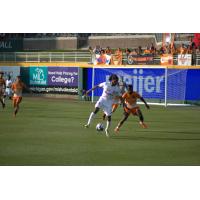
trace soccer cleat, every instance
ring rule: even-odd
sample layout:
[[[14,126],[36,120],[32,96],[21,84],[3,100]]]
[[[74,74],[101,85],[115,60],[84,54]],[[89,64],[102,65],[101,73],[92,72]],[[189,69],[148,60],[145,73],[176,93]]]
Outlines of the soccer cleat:
[[[83,126],[86,128],[89,128],[89,125],[87,124]]]
[[[119,132],[119,128],[117,127],[114,129],[115,133],[118,133]]]
[[[110,137],[109,131],[106,129],[105,128],[105,133],[108,138]]]
[[[147,128],[149,127],[143,122],[140,122],[140,125],[141,127],[146,129]]]

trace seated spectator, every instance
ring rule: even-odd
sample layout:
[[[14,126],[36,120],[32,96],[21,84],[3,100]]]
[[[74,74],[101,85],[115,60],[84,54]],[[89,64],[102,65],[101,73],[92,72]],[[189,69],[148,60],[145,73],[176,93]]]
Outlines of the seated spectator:
[[[98,45],[94,48],[93,52],[96,54],[100,54],[101,49],[99,45]]]
[[[178,53],[181,54],[185,54],[186,52],[186,47],[185,49],[184,44],[181,44],[181,45],[178,50]]]
[[[140,46],[139,46],[137,51],[138,55],[142,55],[143,53],[142,47]]]
[[[97,59],[97,64],[106,64],[106,59],[107,61],[105,52],[106,51],[102,50],[100,51],[100,55]]]
[[[151,43],[150,52],[152,54],[156,54],[157,52],[157,51],[153,43]]]
[[[105,53],[108,55],[111,55],[112,53],[112,49],[111,51],[110,47],[106,47]]]
[[[125,52],[126,56],[128,57],[131,52],[131,50],[127,48],[126,47]]]
[[[146,55],[151,54],[151,52],[149,47],[148,45],[144,51],[145,56]]]
[[[166,50],[164,46],[162,46],[159,50],[159,54],[161,54],[161,55],[166,53]]]
[[[174,44],[170,44],[169,47],[169,54],[173,54],[172,55],[176,53],[176,50]]]
[[[119,47],[115,52],[115,54],[113,55],[111,60],[113,61],[110,63],[120,65],[122,64],[122,57],[123,53],[121,49]]]
[[[138,49],[134,49],[130,54],[131,55],[138,55],[137,50]]]

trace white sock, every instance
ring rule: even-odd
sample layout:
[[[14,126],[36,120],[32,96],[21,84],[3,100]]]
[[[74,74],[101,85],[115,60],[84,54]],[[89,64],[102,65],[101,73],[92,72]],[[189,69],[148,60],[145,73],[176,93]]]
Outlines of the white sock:
[[[111,121],[108,121],[107,119],[106,128],[105,130],[108,130],[111,124]]]
[[[92,112],[89,117],[87,125],[90,125],[95,115],[95,114],[96,113]]]

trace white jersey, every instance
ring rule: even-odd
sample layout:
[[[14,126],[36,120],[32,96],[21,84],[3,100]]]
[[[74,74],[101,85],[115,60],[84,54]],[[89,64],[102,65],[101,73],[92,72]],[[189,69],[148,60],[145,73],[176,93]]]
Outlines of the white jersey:
[[[104,112],[107,116],[110,116],[112,113],[112,105],[117,97],[120,96],[121,96],[121,94],[120,90],[119,85],[111,86],[111,83],[102,82],[104,83],[100,83],[98,86],[103,88],[103,92],[101,96],[95,105],[95,107],[102,108]]]
[[[98,85],[98,86],[103,88],[103,92],[101,96],[103,98],[109,100],[114,100],[117,96],[121,96],[120,88],[119,85],[112,86],[110,82],[109,83],[105,82],[101,83]]]
[[[12,89],[11,88],[12,84],[12,80],[6,80],[6,86],[5,95],[8,96],[12,96]]]
[[[6,88],[11,88],[12,84],[12,80],[6,80]]]

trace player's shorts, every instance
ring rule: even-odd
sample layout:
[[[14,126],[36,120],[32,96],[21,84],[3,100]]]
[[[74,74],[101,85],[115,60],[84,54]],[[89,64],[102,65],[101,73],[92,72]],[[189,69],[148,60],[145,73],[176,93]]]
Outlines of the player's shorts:
[[[22,97],[13,97],[13,104],[14,106],[19,104],[22,100]]]
[[[138,105],[137,107],[135,107],[131,109],[130,109],[126,107],[124,107],[124,112],[130,114],[130,113],[134,115],[137,115],[137,111],[140,109]]]
[[[102,109],[103,111],[106,115],[107,116],[111,116],[112,112],[112,105],[113,101],[112,100],[108,100],[104,98],[101,98],[100,96],[100,98],[95,105],[95,109],[97,107]]]

